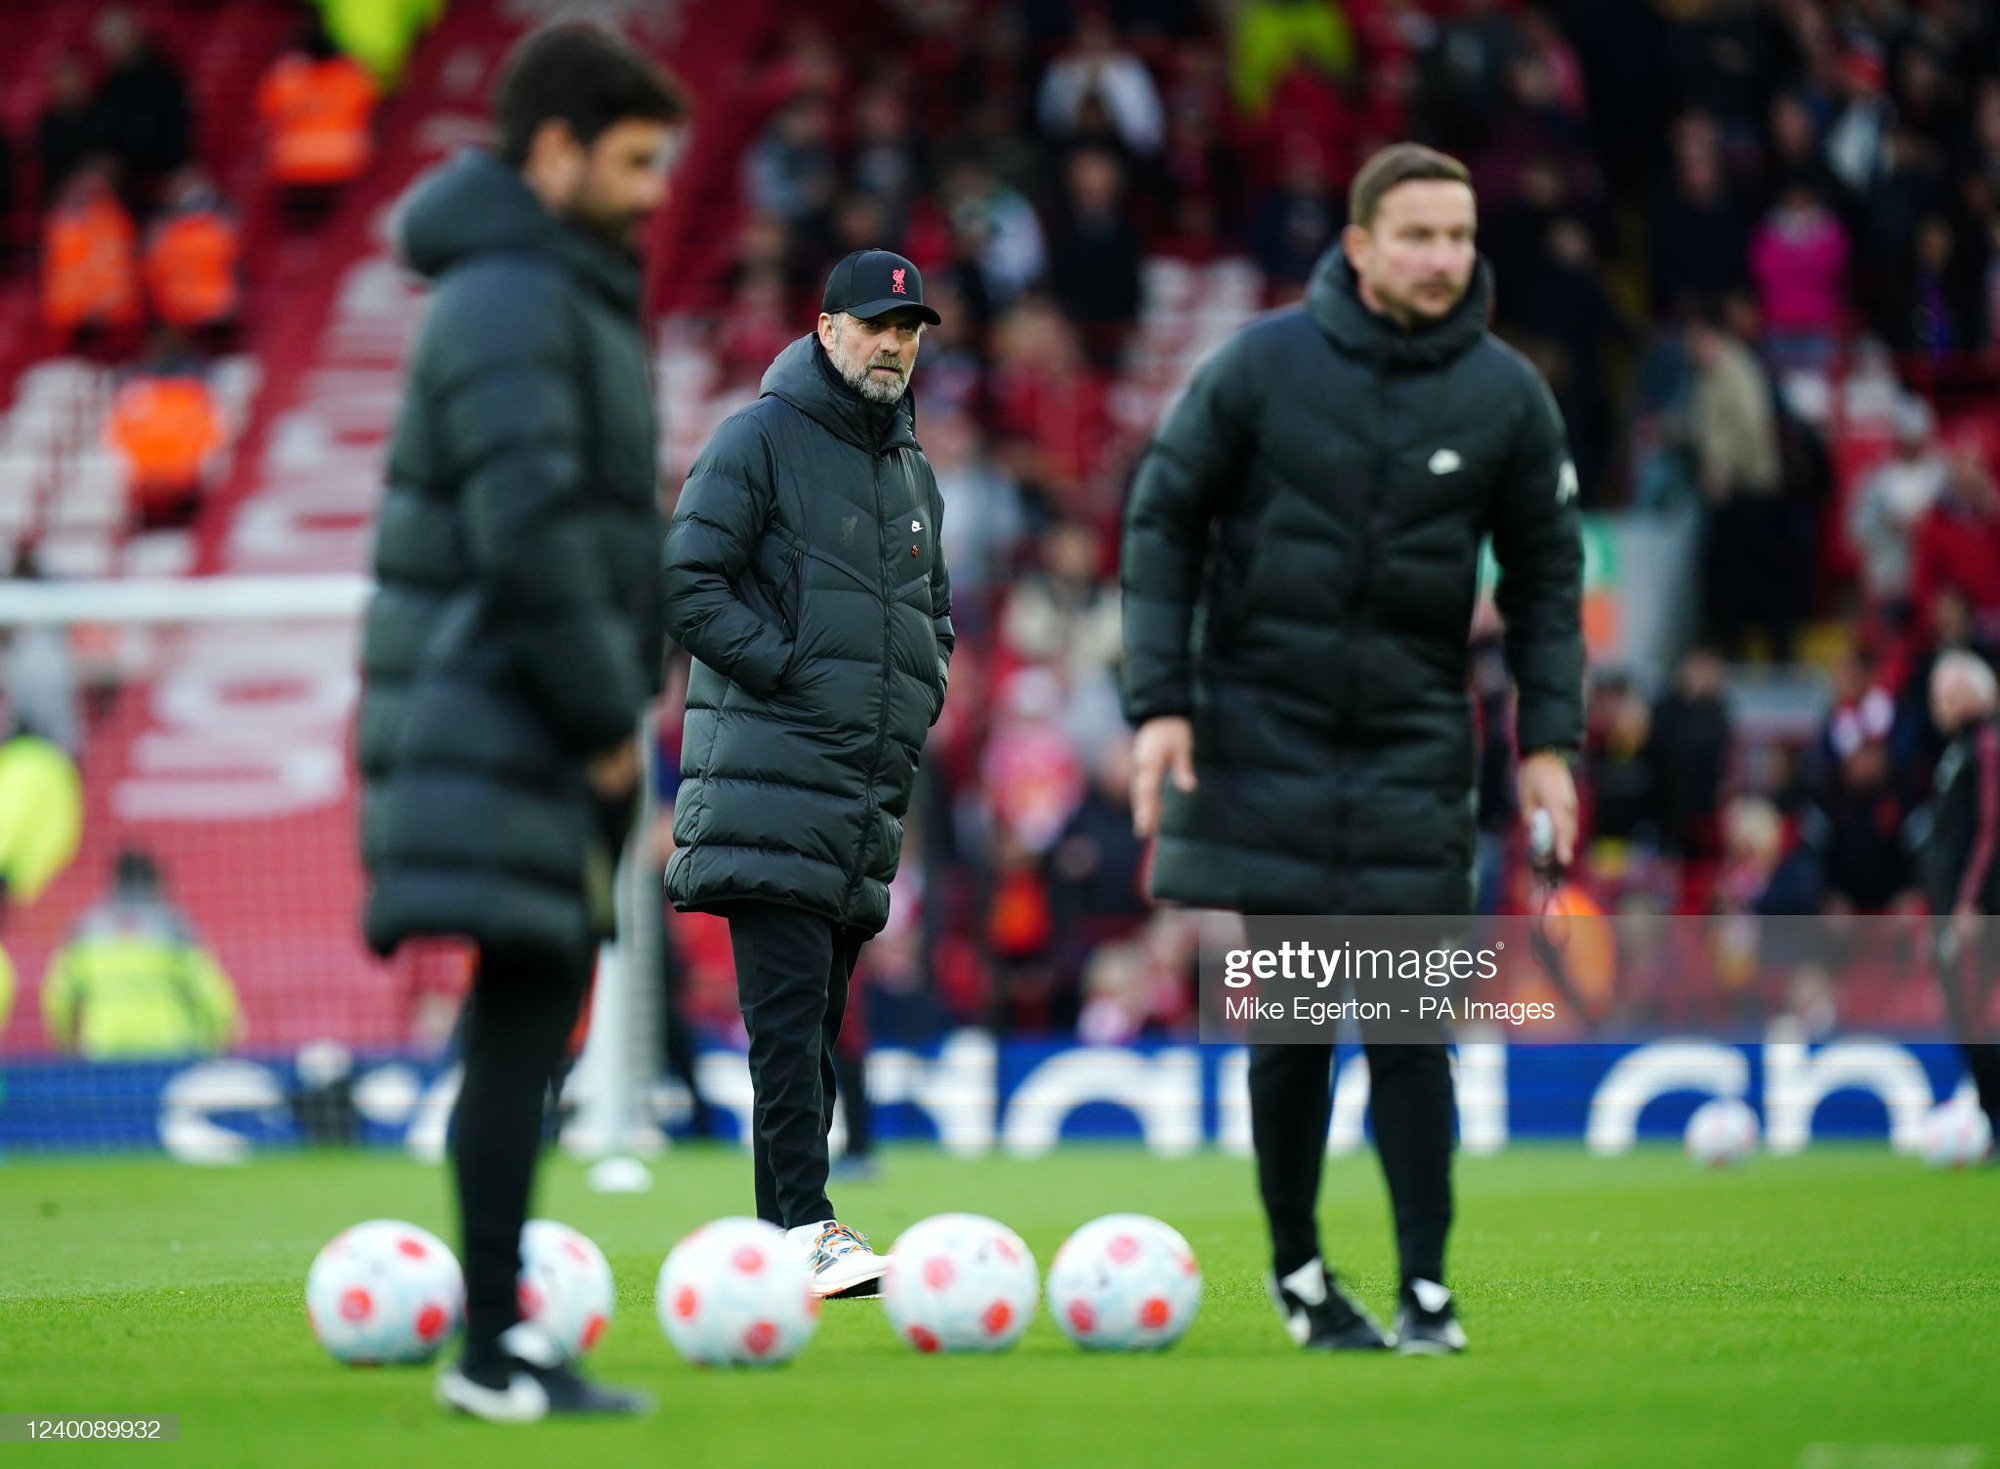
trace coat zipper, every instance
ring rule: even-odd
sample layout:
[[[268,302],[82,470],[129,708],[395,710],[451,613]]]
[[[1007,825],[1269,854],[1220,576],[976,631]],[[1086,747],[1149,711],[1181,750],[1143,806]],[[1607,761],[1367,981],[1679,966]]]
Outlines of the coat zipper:
[[[788,605],[788,594],[801,566],[804,552],[802,547],[794,546],[788,556],[785,573],[779,585],[776,597],[778,616],[788,635],[795,640],[799,633],[798,620],[790,611]]]

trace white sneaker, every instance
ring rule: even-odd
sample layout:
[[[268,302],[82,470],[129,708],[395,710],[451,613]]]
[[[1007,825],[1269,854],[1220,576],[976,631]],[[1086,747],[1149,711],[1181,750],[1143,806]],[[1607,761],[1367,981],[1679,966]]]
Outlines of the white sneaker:
[[[536,1377],[520,1366],[504,1360],[488,1371],[476,1375],[467,1373],[461,1364],[452,1364],[436,1378],[435,1397],[438,1405],[491,1422],[524,1423],[540,1421],[551,1409],[548,1394]]]
[[[880,1281],[888,1266],[888,1257],[875,1255],[863,1235],[830,1219],[819,1223],[795,1227],[787,1231],[787,1240],[807,1253],[812,1293],[817,1297],[878,1295]]]

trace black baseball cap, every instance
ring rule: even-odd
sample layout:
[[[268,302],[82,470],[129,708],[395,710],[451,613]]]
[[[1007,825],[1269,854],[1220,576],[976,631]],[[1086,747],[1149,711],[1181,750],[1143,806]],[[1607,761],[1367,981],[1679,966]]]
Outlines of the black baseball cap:
[[[937,312],[924,304],[921,274],[908,259],[884,248],[851,252],[832,269],[823,294],[822,310],[830,315],[845,312],[861,319],[876,318],[898,308],[914,309],[928,324],[937,325],[942,320]]]

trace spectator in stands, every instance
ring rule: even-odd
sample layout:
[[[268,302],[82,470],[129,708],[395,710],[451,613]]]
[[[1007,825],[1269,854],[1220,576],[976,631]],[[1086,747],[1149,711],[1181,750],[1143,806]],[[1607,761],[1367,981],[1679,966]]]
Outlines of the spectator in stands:
[[[93,104],[89,79],[80,59],[67,51],[57,56],[51,69],[49,99],[36,124],[35,139],[40,204],[50,208],[68,179],[86,160],[102,151],[106,143],[101,115]]]
[[[1585,503],[1593,502],[1601,492],[1611,430],[1611,405],[1607,390],[1609,352],[1634,340],[1632,331],[1604,285],[1591,233],[1581,219],[1564,215],[1551,222],[1540,267],[1515,278],[1524,282],[1517,319],[1541,350],[1529,352],[1546,376],[1563,413]]]
[[[187,919],[165,896],[160,868],[149,852],[129,848],[115,857],[109,894],[79,920],[64,945],[51,958],[43,989],[44,1022],[51,1046],[96,1060],[217,1054],[241,1039],[242,1021],[234,987],[212,953],[200,941]]]
[[[1249,0],[1236,8],[1232,23],[1230,71],[1231,87],[1238,108],[1247,118],[1261,118],[1267,111],[1285,76],[1303,68],[1342,81],[1354,73],[1357,61],[1355,39],[1347,13],[1336,0]]]
[[[1028,287],[1042,277],[1046,263],[1046,246],[1042,224],[1029,200],[991,175],[982,164],[965,158],[949,169],[942,193],[953,233],[964,253],[976,263],[989,306],[997,311],[1012,303]]]
[[[839,181],[837,161],[830,143],[832,127],[829,106],[816,96],[801,96],[779,111],[746,155],[744,189],[754,208],[795,228],[824,213],[832,205]]]
[[[1005,460],[1016,477],[1058,514],[1106,520],[1115,513],[1115,491],[1106,472],[1116,445],[1105,380],[1089,368],[1073,328],[1040,297],[1021,303],[995,330],[995,370],[991,386],[994,429]]]
[[[0,704],[0,919],[13,907],[30,905],[73,859],[80,841],[83,814],[81,785],[75,763],[65,749],[28,722],[24,711]]]
[[[1795,550],[1782,490],[1780,450],[1772,385],[1757,358],[1724,324],[1719,312],[1712,310],[1690,323],[1684,336],[1694,375],[1685,427],[1709,515],[1704,551],[1706,612],[1724,653],[1735,654],[1746,632],[1755,626],[1768,633],[1776,659],[1789,659],[1794,617]]]
[[[1840,784],[1843,767],[1864,745],[1888,739],[1894,722],[1894,702],[1878,677],[1878,669],[1873,659],[1860,649],[1845,649],[1835,660],[1832,672],[1832,700],[1820,733],[1815,761],[1814,780],[1823,793]]]
[[[1749,229],[1744,213],[1729,192],[1715,120],[1694,112],[1677,121],[1672,133],[1673,165],[1671,182],[1653,198],[1648,242],[1652,301],[1655,312],[1663,315],[1687,309],[1691,303],[1726,292],[1743,281]]]
[[[1081,328],[1093,362],[1101,368],[1115,367],[1140,314],[1142,241],[1124,200],[1125,182],[1122,165],[1114,153],[1090,147],[1071,154],[1066,171],[1065,204],[1050,249],[1050,289],[1067,317]]]
[[[394,85],[416,40],[444,9],[445,0],[318,0],[329,33],[342,51],[366,66],[379,85],[386,87]]]
[[[742,273],[715,338],[718,361],[731,382],[756,384],[771,361],[794,337],[795,315],[782,269],[761,263]]]
[[[1487,120],[1476,143],[1469,149],[1474,177],[1482,198],[1505,199],[1512,192],[1525,164],[1531,160],[1556,160],[1567,175],[1580,180],[1590,175],[1586,136],[1579,116],[1568,107],[1559,91],[1551,64],[1539,55],[1522,52],[1511,57],[1505,67],[1505,100]]]
[[[1807,183],[1789,186],[1759,227],[1751,243],[1751,268],[1757,285],[1765,328],[1767,355],[1778,369],[1825,369],[1846,319],[1845,293],[1849,246],[1845,227]]]
[[[963,638],[982,634],[993,622],[992,604],[999,591],[1009,585],[1015,548],[1026,532],[1026,516],[1018,486],[987,454],[983,437],[973,416],[961,410],[943,414],[929,413],[923,441],[948,511],[943,528],[943,546],[954,584],[954,624]],[[936,373],[936,363],[928,358],[930,336],[927,332],[927,372]]]
[[[147,528],[184,524],[194,515],[228,433],[201,359],[171,327],[157,329],[148,358],[128,375],[115,392],[104,432],[125,465],[127,490],[137,522]]]
[[[1652,710],[1628,675],[1612,671],[1593,680],[1586,712],[1586,734],[1582,765],[1591,802],[1589,868],[1595,875],[1616,876],[1625,869],[1632,848],[1657,849],[1660,844],[1658,791],[1652,744]]]
[[[1905,811],[1890,782],[1888,753],[1883,737],[1862,736],[1846,750],[1824,784],[1818,800],[1801,821],[1806,839],[1820,856],[1826,884],[1822,907],[1834,911],[1878,913],[1890,908],[1910,884],[1913,875],[1902,835]]]
[[[133,203],[149,206],[162,182],[190,161],[192,114],[186,83],[174,64],[145,33],[129,9],[115,5],[98,14],[92,36],[104,63],[93,104],[103,131],[97,142],[115,157],[122,167],[121,181]]]
[[[1826,137],[1826,155],[1830,167],[1852,195],[1863,196],[1869,193],[1889,161],[1886,148],[1894,122],[1894,109],[1883,89],[1884,69],[1880,55],[1869,46],[1856,46],[1845,56],[1837,82],[1841,90],[1836,111]]]
[[[277,59],[258,85],[257,108],[267,133],[267,176],[292,205],[309,213],[326,208],[337,191],[364,173],[373,154],[372,122],[379,95],[373,78],[360,63],[340,53],[317,17],[307,23],[291,49]]]
[[[1303,288],[1314,266],[1345,219],[1345,204],[1329,175],[1323,146],[1313,139],[1293,138],[1284,147],[1277,183],[1259,205],[1252,229],[1252,246],[1269,288],[1275,288],[1275,294],[1295,297]]]
[[[1989,340],[1983,238],[1975,242],[1983,248],[1976,254],[1947,216],[1932,212],[1919,221],[1913,237],[1899,257],[1891,261],[1885,275],[1883,329],[1891,347],[1937,359],[1983,347]]]
[[[1938,591],[1950,586],[1965,594],[1981,632],[1989,636],[2000,621],[2000,498],[1977,438],[1963,433],[1945,448],[1945,476],[1942,492],[1917,528],[1913,551],[1912,590],[1920,607],[1930,607]]]
[[[1125,149],[1138,156],[1157,154],[1164,140],[1165,128],[1159,94],[1143,61],[1123,48],[1108,14],[1095,6],[1080,11],[1068,47],[1053,59],[1045,73],[1038,101],[1038,116],[1043,133],[1057,141],[1077,137],[1087,103],[1094,98]]]
[[[1715,649],[1698,648],[1681,659],[1670,686],[1654,706],[1646,750],[1654,778],[1661,836],[1668,852],[1697,862],[1713,860],[1720,852],[1719,816],[1732,741],[1732,722],[1727,699],[1727,666]]]
[[[899,237],[906,222],[909,209],[919,185],[918,143],[902,93],[892,86],[875,86],[862,93],[854,106],[853,145],[849,176],[854,188],[879,202],[889,217],[886,230],[878,239]]]
[[[182,332],[216,334],[235,323],[240,305],[239,267],[242,246],[237,221],[205,171],[193,166],[175,177],[168,188],[163,211],[147,231],[142,267],[154,320]]]
[[[1127,937],[1144,926],[1150,909],[1139,883],[1145,847],[1134,834],[1130,801],[1131,735],[1121,727],[1101,743],[1090,762],[1089,783],[1051,848],[1044,854],[1043,869],[1055,939],[1055,979],[1059,989],[1078,986],[1091,952],[1101,945]]]
[[[1489,207],[1482,209],[1479,225],[1479,245],[1499,280],[1517,283],[1532,281],[1547,263],[1550,229],[1561,218],[1582,218],[1583,209],[1562,160],[1550,155],[1526,158],[1507,190]],[[1496,301],[1496,319],[1504,324],[1518,325],[1523,297],[1517,288],[1502,293]]]
[[[1766,199],[1773,205],[1793,188],[1806,187],[1842,215],[1853,207],[1853,198],[1826,163],[1819,119],[1809,101],[1797,91],[1787,91],[1773,100],[1769,112],[1769,137],[1764,169]]]
[[[1475,151],[1484,129],[1499,109],[1506,84],[1508,63],[1521,53],[1522,40],[1513,18],[1498,0],[1461,0],[1454,13],[1436,29],[1420,60],[1422,84],[1419,106],[1427,131],[1434,132],[1443,147]]]
[[[80,166],[68,179],[45,223],[41,310],[47,327],[64,339],[135,329],[141,321],[142,309],[133,220],[112,186],[113,164],[103,157]]]
[[[75,856],[82,823],[82,793],[76,767],[69,754],[30,722],[29,711],[18,709],[10,703],[12,666],[9,687],[0,690],[0,932],[4,932],[12,908],[30,906]],[[16,983],[13,963],[4,948],[0,948],[0,1029],[5,1025]]]
[[[1092,680],[1105,677],[1121,647],[1119,600],[1115,586],[1103,577],[1101,537],[1093,526],[1072,521],[1058,523],[1042,533],[1038,545],[1039,567],[1016,581],[1007,598],[999,629],[1006,648],[1023,661],[1055,669],[1062,675],[1065,689],[1075,691]]]
[[[1912,542],[1917,529],[1942,492],[1946,467],[1933,442],[1934,415],[1925,400],[1907,395],[1896,409],[1896,446],[1892,457],[1872,470],[1861,484],[1849,509],[1848,536],[1860,559],[1863,589],[1870,603],[1888,613],[1898,624],[1909,621],[1912,592]]]

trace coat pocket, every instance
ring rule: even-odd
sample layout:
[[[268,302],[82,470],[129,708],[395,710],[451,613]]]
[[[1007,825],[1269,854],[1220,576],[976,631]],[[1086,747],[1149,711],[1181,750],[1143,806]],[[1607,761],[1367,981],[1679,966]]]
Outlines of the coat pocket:
[[[780,687],[786,682],[799,660],[803,619],[804,579],[801,570],[805,554],[803,546],[795,544],[787,553],[784,569],[773,595],[773,601],[779,622],[790,644],[790,650],[780,676]]]

